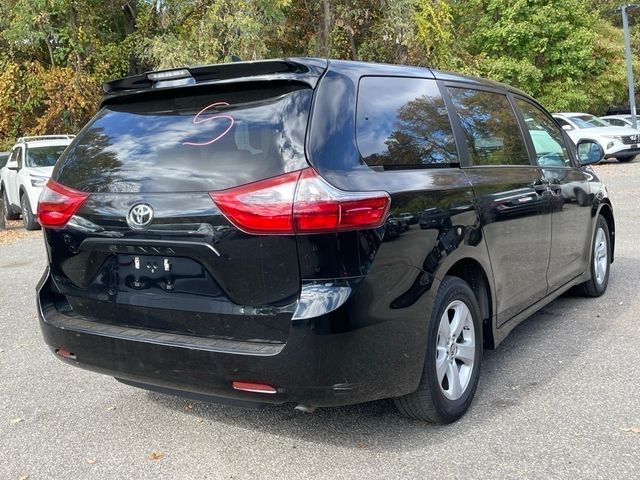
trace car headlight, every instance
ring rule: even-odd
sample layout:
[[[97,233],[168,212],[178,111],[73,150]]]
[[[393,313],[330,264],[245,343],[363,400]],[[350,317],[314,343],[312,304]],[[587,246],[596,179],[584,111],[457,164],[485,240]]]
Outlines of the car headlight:
[[[621,136],[617,136],[605,135],[603,137],[608,139],[612,139],[620,141],[622,141],[622,137]]]
[[[43,187],[46,183],[48,181],[48,177],[30,175],[30,179],[32,187]]]

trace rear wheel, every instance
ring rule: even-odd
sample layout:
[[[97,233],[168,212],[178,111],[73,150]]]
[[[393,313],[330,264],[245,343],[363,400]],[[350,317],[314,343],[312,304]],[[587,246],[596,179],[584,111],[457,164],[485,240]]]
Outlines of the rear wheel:
[[[472,401],[478,382],[482,352],[481,316],[476,297],[467,283],[456,277],[445,277],[438,291],[432,311],[428,334],[427,350],[421,379],[417,391],[394,400],[400,412],[412,418],[435,423],[450,423],[461,417],[468,409]]]
[[[30,203],[27,194],[23,193],[20,200],[23,220],[24,226],[26,230],[36,230],[40,229],[40,225],[35,218],[33,213],[31,209]]]
[[[19,215],[13,212],[9,204],[9,202],[7,196],[6,191],[5,189],[2,193],[3,197],[3,214],[6,220],[15,220],[19,219]]]
[[[592,252],[590,264],[591,279],[580,285],[583,294],[590,297],[599,297],[606,291],[608,284],[610,268],[611,249],[610,242],[610,235],[607,222],[602,215],[599,214],[592,242]]]
[[[631,162],[635,157],[635,155],[631,155],[631,156],[618,157],[617,160],[618,162],[625,163]]]

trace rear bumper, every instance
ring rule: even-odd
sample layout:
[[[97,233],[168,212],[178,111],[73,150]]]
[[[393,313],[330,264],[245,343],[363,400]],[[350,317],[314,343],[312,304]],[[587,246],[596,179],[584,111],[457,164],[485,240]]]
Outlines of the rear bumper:
[[[53,351],[62,349],[72,353],[74,358],[56,357],[69,364],[115,377],[127,383],[163,391],[180,392],[186,395],[245,404],[282,403],[293,402],[322,407],[344,405],[403,395],[415,391],[421,374],[424,357],[424,346],[419,333],[405,320],[380,322],[356,328],[334,328],[349,312],[349,302],[339,309],[325,316],[292,323],[291,332],[286,344],[260,344],[165,334],[139,329],[129,329],[93,322],[89,319],[65,314],[57,310],[51,290],[49,275],[46,271],[38,287],[37,300],[41,328],[45,341]],[[234,380],[264,383],[277,387],[277,394],[237,392],[231,385]]]

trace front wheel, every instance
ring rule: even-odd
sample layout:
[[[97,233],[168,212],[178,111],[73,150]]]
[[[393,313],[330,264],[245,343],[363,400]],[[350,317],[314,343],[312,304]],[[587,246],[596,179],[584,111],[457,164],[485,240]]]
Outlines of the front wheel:
[[[432,310],[427,339],[427,348],[422,375],[417,391],[394,400],[396,406],[401,413],[416,419],[441,424],[450,423],[461,417],[468,409],[471,403],[478,383],[482,353],[482,341],[481,318],[477,300],[472,290],[466,282],[456,277],[445,277],[439,288]]]
[[[26,230],[36,230],[40,229],[40,226],[33,214],[27,194],[26,193],[21,196],[21,204],[22,214],[24,226]]]
[[[630,155],[632,156],[628,156],[618,157],[617,160],[618,162],[625,163],[631,162],[635,157],[635,155]]]
[[[604,217],[599,214],[592,242],[592,251],[590,263],[590,267],[591,279],[580,285],[583,294],[590,297],[599,297],[606,291],[608,284],[610,269],[611,248],[610,243],[610,235],[608,225]]]

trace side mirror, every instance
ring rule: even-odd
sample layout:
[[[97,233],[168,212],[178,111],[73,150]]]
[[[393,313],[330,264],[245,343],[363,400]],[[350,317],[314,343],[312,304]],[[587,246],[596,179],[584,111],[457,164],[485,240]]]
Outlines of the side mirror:
[[[570,131],[574,129],[573,128],[571,125],[565,124],[566,125],[562,125],[562,129],[566,131]]]
[[[604,151],[602,147],[596,142],[592,140],[588,140],[580,140],[577,145],[577,154],[580,165],[582,166],[594,164],[600,162],[604,157]]]
[[[7,163],[7,168],[11,170],[18,171],[19,169],[17,161],[12,161]]]

